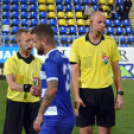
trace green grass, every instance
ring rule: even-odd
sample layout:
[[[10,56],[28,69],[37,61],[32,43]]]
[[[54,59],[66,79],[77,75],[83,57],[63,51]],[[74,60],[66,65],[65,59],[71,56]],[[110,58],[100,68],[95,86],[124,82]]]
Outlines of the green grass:
[[[122,81],[122,84],[124,92],[125,95],[123,96],[124,100],[124,105],[122,109],[118,111],[116,111],[116,126],[112,128],[112,134],[134,134],[134,80],[126,80]],[[3,129],[4,121],[5,117],[6,101],[7,84],[5,80],[0,80],[0,134],[2,133]],[[79,130],[78,127],[74,127],[72,134],[79,134]],[[97,134],[97,128],[95,125],[94,130],[94,134]],[[74,96],[72,91],[72,104],[74,104]],[[116,92],[114,84],[113,86],[114,92]],[[24,130],[22,134],[25,134]]]

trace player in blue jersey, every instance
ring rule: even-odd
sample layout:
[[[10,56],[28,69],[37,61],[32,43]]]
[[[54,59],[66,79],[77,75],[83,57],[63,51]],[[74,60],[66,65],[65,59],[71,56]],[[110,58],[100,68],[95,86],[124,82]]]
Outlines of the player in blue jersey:
[[[70,91],[71,69],[70,65],[69,60],[64,54],[57,50],[54,37],[54,32],[50,24],[41,24],[37,26],[31,31],[34,43],[36,48],[39,55],[45,55],[45,60],[42,65],[40,73],[41,85],[41,92],[42,102],[38,112],[37,118],[35,120],[33,124],[33,126],[36,131],[40,131],[39,134],[71,134],[71,132],[74,126],[75,120],[72,106],[71,102]]]

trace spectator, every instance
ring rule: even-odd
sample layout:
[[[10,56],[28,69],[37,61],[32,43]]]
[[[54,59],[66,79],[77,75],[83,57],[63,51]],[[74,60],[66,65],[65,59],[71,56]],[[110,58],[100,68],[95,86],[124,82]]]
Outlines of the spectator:
[[[111,8],[111,19],[114,20],[115,19],[116,9],[117,5],[116,4],[116,0],[114,0],[113,4]]]
[[[101,4],[98,9],[98,11],[103,12],[103,9]]]
[[[88,7],[87,6],[84,12],[84,15],[88,16],[92,15],[90,14],[94,12],[94,10],[91,3],[90,3]]]

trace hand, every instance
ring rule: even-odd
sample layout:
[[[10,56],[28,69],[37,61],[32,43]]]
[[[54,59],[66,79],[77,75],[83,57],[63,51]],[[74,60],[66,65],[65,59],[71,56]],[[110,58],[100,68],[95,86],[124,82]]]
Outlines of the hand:
[[[118,94],[115,101],[115,106],[114,107],[118,110],[122,108],[124,101],[123,103],[123,99],[122,95],[120,95]],[[118,108],[116,108],[117,104],[118,102]]]
[[[83,107],[87,107],[86,106],[83,102],[81,98],[77,98],[76,100],[75,98],[75,112],[76,116],[79,116],[79,109],[82,104]]]
[[[41,130],[41,126],[44,121],[44,116],[42,115],[38,115],[33,124],[33,127],[35,131],[40,132]]]
[[[40,86],[37,86],[35,85],[31,87],[30,90],[31,95],[36,96],[36,97],[41,95],[41,91]]]

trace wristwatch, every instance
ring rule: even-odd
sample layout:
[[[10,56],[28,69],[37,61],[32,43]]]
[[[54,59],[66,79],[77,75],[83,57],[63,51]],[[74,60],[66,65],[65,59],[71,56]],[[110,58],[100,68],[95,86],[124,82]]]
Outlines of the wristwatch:
[[[124,95],[124,92],[122,91],[118,91],[117,94]]]

